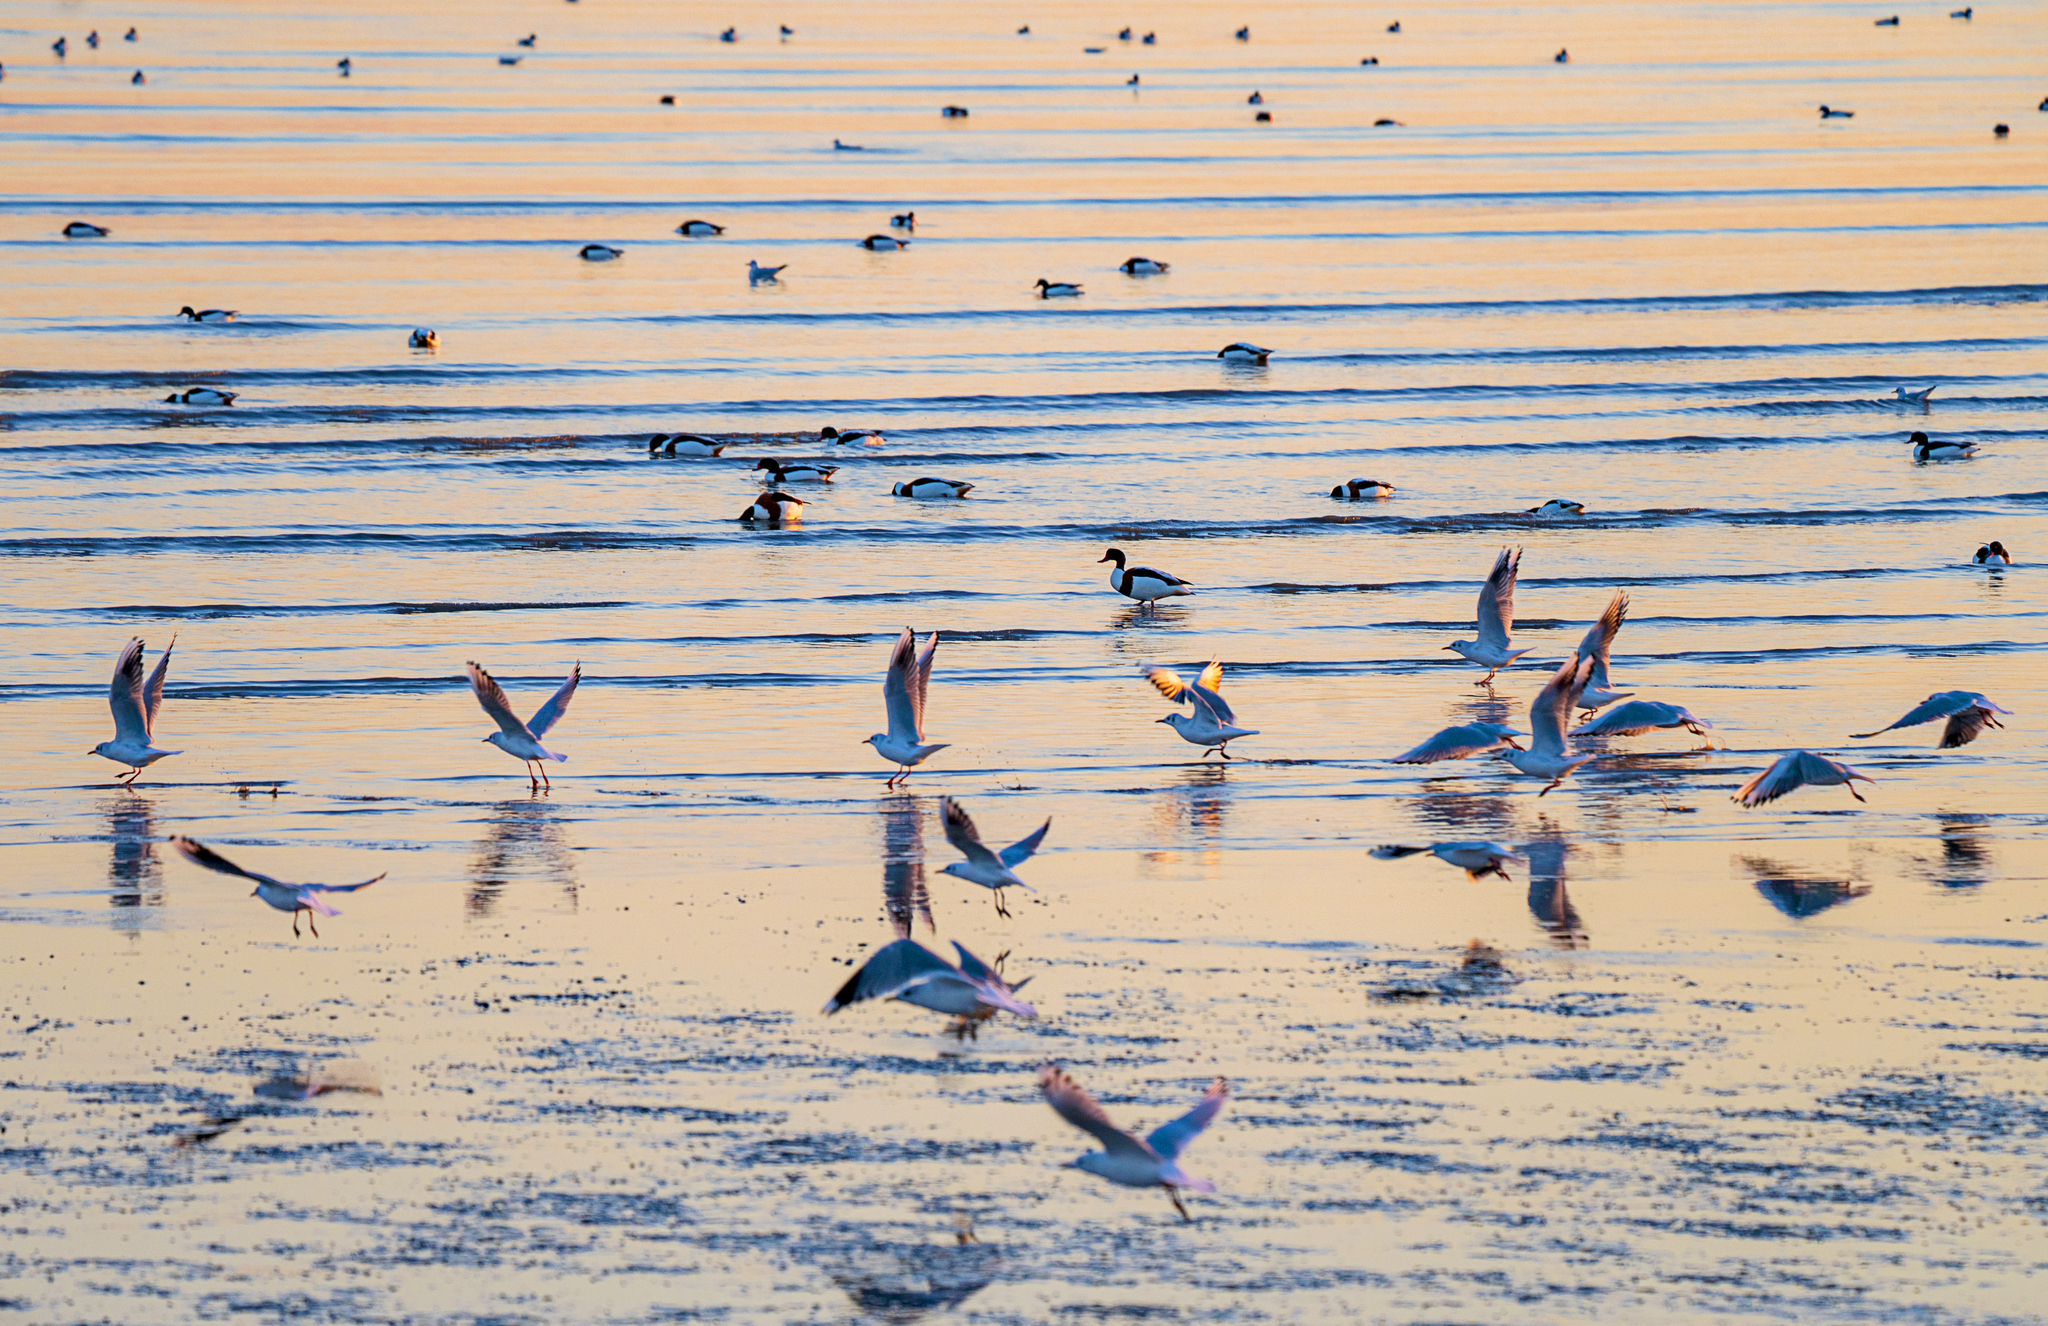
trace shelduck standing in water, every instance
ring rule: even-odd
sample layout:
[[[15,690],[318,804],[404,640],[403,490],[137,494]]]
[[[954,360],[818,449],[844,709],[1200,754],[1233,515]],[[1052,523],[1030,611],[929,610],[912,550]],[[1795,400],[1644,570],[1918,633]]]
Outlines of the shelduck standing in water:
[[[1193,595],[1190,583],[1172,575],[1145,567],[1127,567],[1126,553],[1111,546],[1099,562],[1115,562],[1109,581],[1112,588],[1126,597],[1148,605],[1163,597]]]
[[[1919,462],[1938,462],[1969,459],[1976,453],[1976,444],[1945,442],[1931,442],[1924,432],[1914,431],[1908,440],[1914,447],[1914,459]]]
[[[877,430],[852,429],[843,432],[832,426],[827,426],[820,431],[820,441],[830,441],[836,444],[859,444],[882,445],[886,440],[883,434]]]

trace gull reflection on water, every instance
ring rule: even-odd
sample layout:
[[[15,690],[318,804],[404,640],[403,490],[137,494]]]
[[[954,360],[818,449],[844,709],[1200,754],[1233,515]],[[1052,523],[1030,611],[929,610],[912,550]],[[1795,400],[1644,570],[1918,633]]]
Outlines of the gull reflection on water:
[[[1756,877],[1755,886],[1764,899],[1786,916],[1795,919],[1809,918],[1845,902],[1865,896],[1872,891],[1872,886],[1852,881],[1797,872],[1765,857],[1739,857],[1739,864]]]
[[[1552,946],[1559,949],[1577,949],[1587,946],[1589,935],[1567,892],[1565,862],[1572,848],[1556,836],[1531,840],[1522,847],[1529,863],[1527,904],[1532,917],[1545,932]]]
[[[1941,854],[1938,859],[1922,859],[1919,864],[1920,873],[1929,880],[1946,889],[1975,889],[1988,882],[1993,865],[1991,854],[1983,833],[1988,823],[1988,816],[1945,812],[1938,816]]]
[[[869,1240],[827,1259],[821,1269],[848,1295],[861,1318],[906,1326],[934,1313],[951,1310],[993,1281],[1000,1267],[1001,1250],[978,1242],[963,1217],[953,1244],[915,1243],[892,1244]]]
[[[923,833],[926,814],[925,798],[905,794],[885,797],[878,805],[881,820],[884,902],[889,921],[897,938],[910,938],[914,920],[922,919],[928,933],[935,933],[924,869],[925,849]]]
[[[1229,783],[1230,769],[1219,762],[1188,765],[1179,769],[1176,782],[1160,789],[1152,805],[1157,839],[1185,844],[1202,864],[1213,865],[1220,859],[1220,847],[1234,793]],[[1181,860],[1181,850],[1148,851],[1143,858],[1151,863],[1171,863]]]
[[[573,854],[554,806],[540,795],[492,804],[488,826],[469,867],[471,884],[466,897],[466,914],[474,920],[493,916],[505,890],[516,881],[534,879],[559,889],[561,907],[573,913],[579,896]]]
[[[1533,829],[1521,822],[1521,799],[1473,791],[1470,778],[1437,777],[1425,779],[1414,809],[1416,820],[1441,840],[1491,840],[1518,846],[1528,862],[1527,907],[1553,948],[1576,949],[1585,947],[1590,939],[1585,924],[1568,895],[1566,862],[1573,849],[1548,816],[1540,816]],[[1466,721],[1503,722],[1505,718],[1487,713],[1493,706],[1482,704],[1471,707],[1482,714]]]
[[[156,831],[153,802],[138,793],[124,793],[108,798],[103,804],[111,850],[108,872],[108,905],[116,910],[115,925],[131,929],[141,924],[141,915],[124,909],[160,907],[164,902],[161,862],[156,853]]]

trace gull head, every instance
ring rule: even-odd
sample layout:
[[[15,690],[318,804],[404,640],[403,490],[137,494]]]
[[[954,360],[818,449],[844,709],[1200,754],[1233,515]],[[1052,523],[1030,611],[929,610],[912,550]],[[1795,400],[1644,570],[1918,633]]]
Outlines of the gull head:
[[[111,759],[119,759],[110,748],[116,743],[112,741],[105,741],[100,743],[87,753],[94,754]]]
[[[1111,1157],[1103,1151],[1090,1151],[1078,1156],[1069,1162],[1069,1166],[1107,1178],[1111,1177],[1106,1169]]]

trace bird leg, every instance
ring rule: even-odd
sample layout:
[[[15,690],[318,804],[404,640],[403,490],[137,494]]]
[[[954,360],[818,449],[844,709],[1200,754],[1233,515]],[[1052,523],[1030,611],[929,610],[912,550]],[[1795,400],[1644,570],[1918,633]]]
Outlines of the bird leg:
[[[1167,1193],[1174,1207],[1185,1222],[1192,1223],[1191,1218],[1188,1214],[1176,1189],[1172,1185],[1161,1183]]]
[[[1002,917],[1009,918],[1011,914],[1005,904],[1002,888],[998,888],[993,891],[996,911]]]
[[[1497,673],[1498,669],[1496,668],[1491,670],[1483,677],[1472,684],[1476,685],[1485,685],[1490,684]]]
[[[1560,784],[1562,780],[1562,774],[1559,777],[1554,779],[1543,789],[1538,793],[1539,799]]]
[[[121,785],[131,787],[143,770],[141,767],[135,767],[130,769]],[[117,781],[122,781],[118,775],[117,776]]]
[[[533,772],[533,761],[524,761],[526,769],[529,774],[530,788],[536,790],[538,789],[539,783]]]
[[[545,767],[545,763],[537,761],[536,766],[540,771],[543,787],[551,791],[551,781],[548,776]]]
[[[295,908],[292,914],[293,918],[293,929],[294,937],[300,937],[300,933],[298,923],[299,912],[306,909],[302,908]]]
[[[307,923],[313,938],[319,938],[316,921],[315,913],[310,907],[306,907]]]

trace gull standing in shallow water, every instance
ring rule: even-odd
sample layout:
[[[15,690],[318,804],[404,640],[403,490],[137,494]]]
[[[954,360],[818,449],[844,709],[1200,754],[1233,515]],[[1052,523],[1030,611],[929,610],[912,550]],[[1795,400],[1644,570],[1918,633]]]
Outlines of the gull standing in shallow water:
[[[1010,914],[1004,903],[1002,889],[1013,886],[1036,892],[1013,872],[1015,868],[1035,853],[1050,828],[1050,816],[1035,832],[998,852],[992,851],[984,845],[972,819],[959,803],[948,797],[941,800],[942,819],[947,840],[968,859],[946,865],[940,873],[958,877],[992,890],[997,913],[1007,918]]]
[[[195,840],[180,836],[170,840],[175,848],[194,863],[215,872],[247,879],[257,883],[252,894],[274,909],[291,912],[294,936],[299,937],[298,914],[305,911],[313,937],[319,938],[313,915],[335,916],[340,913],[318,896],[324,893],[346,893],[358,891],[382,880],[385,874],[352,885],[292,884],[242,868]]]
[[[116,731],[114,739],[99,743],[90,753],[130,766],[125,785],[131,786],[142,770],[158,759],[183,752],[153,748],[152,724],[161,704],[168,665],[175,643],[175,635],[145,684],[143,669],[144,641],[133,637],[118,658],[110,686],[109,700]]]
[[[1228,1082],[1219,1075],[1192,1111],[1157,1128],[1142,1140],[1113,1124],[1097,1101],[1068,1075],[1050,1063],[1040,1068],[1039,1085],[1049,1105],[1067,1122],[1098,1139],[1104,1150],[1084,1153],[1071,1162],[1072,1166],[1124,1186],[1139,1188],[1163,1187],[1184,1221],[1191,1221],[1179,1195],[1181,1189],[1213,1194],[1214,1183],[1184,1173],[1177,1164],[1180,1155],[1219,1115],[1229,1096]]]
[[[1951,691],[1933,694],[1892,724],[1872,732],[1851,735],[1856,739],[1867,739],[1895,729],[1914,726],[1941,719],[1948,719],[1938,749],[1956,748],[1973,742],[1985,727],[2002,728],[1995,715],[2011,715],[1979,692]]]
[[[566,762],[568,756],[547,750],[539,742],[564,714],[580,682],[580,662],[551,698],[535,714],[531,722],[522,722],[513,711],[507,697],[497,682],[472,661],[466,667],[473,690],[481,707],[502,729],[482,740],[527,763],[531,785],[552,787],[545,771],[544,761]]]
[[[1525,856],[1507,845],[1488,841],[1466,841],[1434,844],[1428,846],[1384,845],[1373,848],[1368,855],[1378,859],[1398,859],[1426,852],[1465,871],[1470,879],[1475,881],[1489,874],[1497,875],[1508,882],[1513,882],[1503,866],[1510,860],[1526,860]]]
[[[1016,998],[1014,992],[1029,981],[1009,985],[996,969],[984,963],[955,940],[953,945],[960,956],[960,966],[953,966],[907,937],[884,946],[853,974],[823,1008],[824,1015],[868,999],[893,999],[957,1017],[956,1034],[964,1037],[1000,1009],[1030,1020],[1037,1017],[1034,1007]]]
[[[1234,712],[1221,696],[1222,672],[1220,660],[1213,660],[1202,671],[1194,683],[1187,683],[1173,670],[1150,665],[1143,669],[1145,677],[1170,701],[1190,704],[1192,713],[1174,713],[1156,721],[1171,725],[1184,741],[1205,747],[1203,760],[1213,749],[1228,761],[1227,744],[1229,740],[1259,734],[1255,731],[1235,726]]]
[[[1598,757],[1594,755],[1573,756],[1568,753],[1565,734],[1565,724],[1573,690],[1583,687],[1592,667],[1592,660],[1575,658],[1564,662],[1531,706],[1530,716],[1533,735],[1529,749],[1504,751],[1500,756],[1526,775],[1550,778],[1549,784],[1538,793],[1539,798],[1557,786],[1580,765]]]
[[[938,638],[934,631],[921,654],[916,653],[913,629],[905,627],[894,645],[883,684],[888,730],[865,739],[883,758],[901,767],[884,785],[892,788],[907,778],[912,769],[950,743],[926,744],[924,740],[924,717],[929,680]]]
[[[1523,749],[1511,738],[1526,734],[1505,725],[1487,722],[1476,722],[1441,730],[1426,741],[1402,754],[1391,758],[1391,763],[1426,764],[1449,759],[1464,759],[1474,755],[1505,748]]]
[[[1732,799],[1749,809],[1765,804],[1803,786],[1844,785],[1859,802],[1866,800],[1854,789],[1852,780],[1875,782],[1871,778],[1841,763],[1805,750],[1794,750],[1782,756],[1769,767],[1752,778],[1733,794]]]
[[[1510,649],[1514,615],[1513,601],[1521,550],[1503,548],[1478,597],[1477,641],[1457,641],[1444,647],[1490,670],[1476,684],[1487,684],[1502,669],[1532,649]]]

